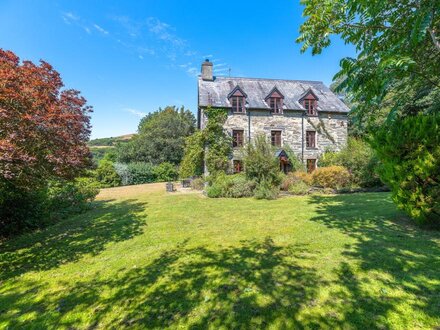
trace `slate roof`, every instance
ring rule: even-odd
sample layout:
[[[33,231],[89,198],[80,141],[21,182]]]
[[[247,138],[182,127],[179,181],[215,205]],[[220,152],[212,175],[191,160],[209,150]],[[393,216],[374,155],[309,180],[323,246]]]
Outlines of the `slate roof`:
[[[229,77],[215,77],[213,81],[202,80],[200,76],[198,80],[199,107],[205,107],[210,105],[213,107],[232,107],[227,97],[238,85],[246,95],[246,108],[251,109],[270,109],[269,104],[264,100],[275,87],[284,95],[283,110],[305,110],[299,101],[311,90],[319,100],[318,103],[318,111],[323,111],[343,113],[348,113],[349,109],[329,88],[319,81],[291,80]]]

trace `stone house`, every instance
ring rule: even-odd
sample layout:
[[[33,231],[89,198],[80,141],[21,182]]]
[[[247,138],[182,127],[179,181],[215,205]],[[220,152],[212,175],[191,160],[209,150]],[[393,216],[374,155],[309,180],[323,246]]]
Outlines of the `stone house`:
[[[303,163],[309,172],[313,171],[319,164],[319,157],[326,149],[337,150],[347,144],[347,118],[349,109],[329,88],[320,81],[289,80],[250,78],[226,77],[213,77],[213,64],[207,60],[202,65],[202,71],[198,81],[198,129],[204,129],[207,120],[203,110],[209,107],[224,108],[229,110],[227,119],[224,125],[225,130],[232,136],[234,150],[231,160],[231,168],[236,172],[240,172],[242,168],[239,149],[258,135],[264,134],[278,150],[275,155],[280,158],[280,166],[282,170],[287,171],[289,162],[285,149],[292,150]]]

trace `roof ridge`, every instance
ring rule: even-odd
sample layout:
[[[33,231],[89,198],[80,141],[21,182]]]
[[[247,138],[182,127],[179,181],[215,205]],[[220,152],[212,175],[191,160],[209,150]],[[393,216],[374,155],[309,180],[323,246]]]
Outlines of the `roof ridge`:
[[[311,80],[291,79],[286,79],[266,78],[261,78],[241,77],[229,77],[219,76],[215,76],[213,81],[218,80],[216,79],[227,80],[241,79],[250,80],[266,80],[275,81],[302,82],[315,83],[319,83],[325,85],[323,81]],[[201,79],[201,77],[199,74],[199,79]]]

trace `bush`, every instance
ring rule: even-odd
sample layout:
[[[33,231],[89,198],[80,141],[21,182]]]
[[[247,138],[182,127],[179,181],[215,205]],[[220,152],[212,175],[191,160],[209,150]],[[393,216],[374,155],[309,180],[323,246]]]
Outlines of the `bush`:
[[[58,180],[49,182],[47,193],[47,202],[50,212],[57,217],[64,217],[70,214],[75,214],[80,213],[89,208],[90,204],[99,192],[99,183],[95,180],[91,178],[78,178],[73,181]]]
[[[195,190],[203,190],[205,186],[205,180],[202,178],[196,178],[191,181],[191,188]]]
[[[47,222],[49,214],[46,202],[47,200],[46,189],[42,187],[30,189],[26,189],[20,188],[8,182],[4,182],[0,181],[0,238],[17,234],[25,230],[38,228],[42,226]]]
[[[37,188],[26,190],[5,182],[0,182],[0,236],[4,237],[14,235],[24,231],[43,227],[57,219],[66,217],[71,214],[79,213],[87,209],[91,202],[99,192],[98,183],[94,179],[88,178],[79,178],[72,181],[60,180],[52,180],[47,185],[43,185]]]
[[[302,195],[306,194],[310,191],[310,187],[312,182],[312,178],[310,174],[303,172],[298,171],[293,173],[288,173],[284,178],[281,185],[281,190],[288,191],[294,194],[298,195]]]
[[[341,166],[331,166],[327,167],[322,167],[317,169],[312,173],[313,181],[314,185],[325,188],[331,188],[336,189],[348,186],[350,182],[350,174],[347,169]]]
[[[113,162],[110,161],[106,159],[104,159],[100,161],[98,166],[94,173],[95,179],[99,182],[101,187],[115,187],[121,185],[121,179],[117,172],[116,171]]]
[[[304,195],[308,194],[310,190],[310,186],[309,186],[303,181],[299,180],[295,182],[294,182],[289,186],[288,191],[293,194],[296,195]]]
[[[139,162],[135,162],[133,163],[129,163],[127,169],[129,172],[131,181],[128,183],[133,185],[138,184],[151,183],[156,181],[156,175],[154,171],[154,166],[149,163]]]
[[[253,181],[249,181],[244,175],[240,174],[230,175],[220,174],[215,177],[215,179],[210,187],[208,187],[207,192],[208,197],[214,197],[212,198],[221,197],[237,198],[246,197],[251,197],[255,188],[255,184]]]
[[[279,162],[275,155],[275,151],[271,144],[266,140],[265,136],[259,135],[252,143],[248,143],[244,151],[244,155],[243,159],[246,176],[249,180],[254,181],[260,186],[262,182],[261,189],[269,184],[271,186],[270,190],[274,187],[278,188],[282,179],[282,174],[279,167]]]
[[[153,171],[156,177],[156,181],[173,181],[177,180],[178,176],[178,172],[175,165],[172,164],[168,162],[164,162],[159,165],[154,167]]]
[[[222,191],[221,187],[216,185],[211,185],[213,186],[209,186],[206,191],[208,197],[212,198],[216,198],[223,197],[222,195]]]
[[[392,192],[392,196],[398,207],[404,210],[419,223],[437,226],[440,224],[440,113],[429,115],[420,115],[398,119],[385,123],[375,134],[372,144],[375,149],[382,164],[379,170],[382,180],[388,184]]]
[[[328,151],[321,156],[319,160],[319,165],[322,167],[335,166],[333,165],[343,166],[347,168],[351,174],[353,183],[361,187],[373,187],[382,185],[377,170],[379,162],[376,154],[369,144],[359,139],[353,138],[349,138],[348,141],[347,146],[338,152],[334,152]]]
[[[132,177],[131,173],[127,164],[121,163],[115,163],[114,166],[115,170],[121,179],[121,185],[123,185],[123,186],[132,184]]]
[[[313,182],[313,178],[312,174],[302,171],[297,171],[293,173],[293,176],[302,181],[309,186],[312,186]]]
[[[268,180],[261,180],[256,187],[254,194],[254,195],[256,199],[266,199],[270,200],[278,198],[279,190],[278,186],[273,186],[272,182]]]

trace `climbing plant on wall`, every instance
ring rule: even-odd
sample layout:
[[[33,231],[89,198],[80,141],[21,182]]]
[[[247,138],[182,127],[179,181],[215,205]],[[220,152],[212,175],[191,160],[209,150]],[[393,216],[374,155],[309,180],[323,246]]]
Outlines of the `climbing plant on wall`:
[[[187,137],[185,148],[184,157],[181,164],[180,173],[180,177],[187,177],[201,175],[203,172],[203,165],[205,164],[206,168],[210,175],[215,176],[220,173],[226,172],[229,166],[229,157],[232,151],[231,147],[232,143],[231,138],[224,130],[223,125],[227,118],[228,109],[209,107],[203,111],[207,118],[207,122],[206,126],[202,131],[198,131],[188,138]]]

